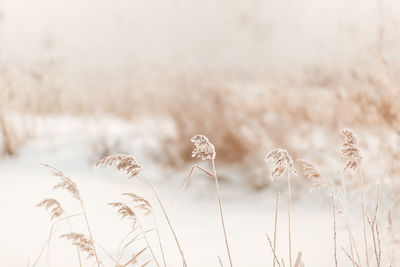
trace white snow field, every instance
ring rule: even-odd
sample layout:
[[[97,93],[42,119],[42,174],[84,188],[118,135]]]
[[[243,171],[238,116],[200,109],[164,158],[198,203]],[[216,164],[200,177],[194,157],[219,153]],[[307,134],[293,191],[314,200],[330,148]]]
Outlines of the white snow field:
[[[42,209],[34,206],[45,197],[56,197],[69,215],[80,213],[79,205],[68,192],[51,190],[58,179],[39,163],[47,163],[60,169],[77,183],[87,209],[89,220],[100,257],[105,266],[116,266],[105,253],[99,245],[113,255],[123,236],[131,230],[128,222],[121,222],[114,209],[106,204],[122,200],[121,193],[130,192],[146,197],[152,203],[159,226],[166,257],[167,266],[183,266],[179,252],[159,207],[149,189],[140,177],[136,180],[128,180],[124,174],[107,169],[97,169],[92,166],[95,161],[90,144],[96,137],[99,129],[106,129],[109,139],[119,135],[123,137],[123,145],[125,152],[133,154],[144,167],[144,171],[153,181],[165,205],[182,246],[189,266],[219,266],[218,255],[226,267],[229,263],[225,248],[214,185],[201,174],[196,174],[180,199],[175,203],[176,197],[189,169],[176,172],[159,165],[151,155],[151,150],[158,147],[155,129],[161,123],[147,120],[131,123],[111,118],[81,118],[49,116],[36,118],[37,136],[24,145],[18,156],[0,160],[0,248],[0,266],[32,266],[49,235],[50,226],[48,214]],[[272,266],[272,256],[265,234],[273,235],[275,188],[270,188],[260,192],[254,192],[231,184],[221,183],[225,220],[234,266]],[[330,202],[322,202],[313,211],[315,197],[306,195],[294,201],[292,208],[293,251],[302,250],[305,266],[334,266],[332,232],[333,226]],[[60,223],[52,240],[49,253],[45,251],[35,266],[78,266],[77,256],[69,241],[57,237],[70,231],[65,224]],[[287,259],[287,195],[284,189],[281,194],[278,224],[278,256]],[[87,233],[81,217],[73,217],[71,222],[75,231]],[[155,233],[149,232],[149,240],[161,263],[161,256]],[[338,244],[346,244],[343,223],[338,221]],[[142,240],[127,253],[123,261],[145,246]],[[151,259],[151,254],[147,251],[139,257],[138,264]],[[339,252],[339,266],[345,266],[350,262]],[[152,221],[147,218],[142,219],[146,229],[152,228]],[[92,258],[84,261],[83,266],[96,266]],[[281,184],[285,189],[285,178],[275,182]],[[361,231],[360,227],[355,227],[355,232]],[[203,166],[210,169],[206,161]],[[154,262],[147,266],[156,266]],[[218,168],[218,156],[216,162]]]

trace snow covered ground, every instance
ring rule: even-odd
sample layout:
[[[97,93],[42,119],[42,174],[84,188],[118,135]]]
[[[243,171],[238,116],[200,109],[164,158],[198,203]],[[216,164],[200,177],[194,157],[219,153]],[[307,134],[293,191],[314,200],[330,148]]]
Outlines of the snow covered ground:
[[[224,244],[214,186],[200,174],[193,177],[190,185],[176,204],[175,200],[186,174],[186,170],[175,172],[159,165],[151,152],[158,149],[157,129],[163,122],[144,120],[133,123],[111,118],[81,118],[48,116],[36,118],[37,136],[24,145],[18,156],[0,160],[0,266],[32,266],[48,236],[50,225],[47,212],[34,206],[45,197],[57,197],[68,214],[80,213],[78,204],[67,192],[50,190],[59,179],[51,175],[40,163],[47,163],[61,169],[76,182],[86,205],[94,239],[110,253],[114,252],[124,234],[129,233],[129,224],[121,220],[107,203],[122,200],[121,193],[132,192],[148,198],[153,205],[160,229],[168,266],[182,266],[178,250],[162,214],[146,184],[141,179],[129,180],[122,174],[106,169],[93,169],[93,163],[98,159],[93,153],[93,144],[101,131],[110,139],[120,136],[124,152],[133,154],[144,167],[146,173],[153,181],[166,206],[185,253],[189,266],[219,266],[218,255],[226,267],[229,264]],[[272,256],[265,234],[273,235],[275,188],[257,192],[222,183],[223,204],[229,241],[235,266],[271,266]],[[323,202],[314,210],[314,196],[300,198],[292,204],[293,246],[296,253],[301,249],[306,266],[333,266],[332,216],[329,202]],[[60,224],[51,245],[48,258],[45,252],[36,266],[47,266],[47,259],[51,266],[77,266],[77,259],[69,241],[57,237],[69,231],[67,227]],[[286,191],[281,193],[278,235],[278,255],[287,259],[287,234]],[[71,219],[75,231],[85,231],[81,217]],[[346,244],[343,223],[339,223],[338,244]],[[115,266],[105,253],[98,247],[100,256],[106,266]],[[154,233],[150,233],[149,238],[157,255],[161,258]],[[350,263],[339,252],[339,266],[346,266]],[[148,251],[138,261],[142,263],[151,258]],[[95,266],[92,259],[84,262],[84,266]],[[151,228],[151,221],[143,219],[147,226]],[[353,221],[353,225],[359,225],[358,221]],[[276,183],[286,183],[283,179]]]

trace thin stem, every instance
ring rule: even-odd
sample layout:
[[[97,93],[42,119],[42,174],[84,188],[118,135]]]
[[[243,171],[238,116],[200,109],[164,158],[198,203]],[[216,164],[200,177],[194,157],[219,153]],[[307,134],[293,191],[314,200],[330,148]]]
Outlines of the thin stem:
[[[36,260],[33,264],[32,267],[33,267],[37,264],[41,257],[47,245],[47,250],[49,249],[49,245],[51,238],[53,234],[53,230],[56,225],[60,222],[64,220],[68,220],[69,222],[69,218],[75,217],[83,214],[81,213],[77,214],[76,214],[64,217],[54,222],[51,227],[49,232],[49,236],[42,248],[41,251],[38,256]]]
[[[289,248],[289,257],[290,267],[292,267],[292,252],[291,235],[291,178],[289,172],[288,174],[288,230]]]
[[[120,250],[122,246],[122,245],[127,238],[133,233],[134,233],[134,230],[131,231],[122,238],[117,249],[116,250],[114,254],[118,257],[118,259],[122,258],[118,255],[120,255]]]
[[[80,254],[79,248],[76,248],[77,254],[78,254],[79,266],[82,267],[81,255]],[[67,220],[66,218],[68,224],[71,231],[72,233],[73,231],[72,225],[69,219],[68,217]]]
[[[97,242],[95,241],[96,244],[105,252],[108,257],[109,255],[109,258],[113,260],[117,265],[118,266],[120,266],[120,264],[107,250]]]
[[[154,213],[152,213],[154,223],[158,239],[161,252],[162,253],[163,265],[166,267],[166,263],[164,251],[162,245],[160,236],[157,223]]]
[[[367,266],[369,267],[369,261],[368,250],[368,246],[366,232],[366,221],[365,216],[366,218],[365,211],[365,198],[364,185],[363,176],[360,169],[358,171],[360,179],[361,191],[362,205],[362,209],[363,227],[364,241],[366,260]]]
[[[222,207],[222,203],[221,198],[218,181],[217,174],[216,175],[215,161],[216,160],[212,159],[213,172],[214,174],[217,192],[218,197],[219,209],[220,212],[222,225],[224,234],[225,242],[229,259],[230,263],[230,266],[232,267],[233,265],[230,252],[227,236],[226,231],[223,214]]]
[[[381,267],[381,248],[379,232],[378,221],[377,219],[379,206],[380,192],[380,186],[378,183],[378,188],[375,211],[372,213],[371,211],[371,220],[367,219],[371,227],[372,236],[373,238],[374,250],[376,258],[377,263],[377,267]]]
[[[352,261],[353,267],[357,266],[356,265],[356,263],[354,261],[354,255],[352,241],[352,235],[349,220],[347,213],[347,198],[345,182],[344,176],[342,173],[342,183],[343,197],[343,201],[344,219],[348,232],[349,237],[350,249],[351,257],[349,257]]]
[[[341,247],[346,256],[354,263],[355,263],[356,267],[360,267],[360,265],[356,263],[355,262],[354,260],[343,247]]]
[[[221,259],[218,255],[218,259],[221,267],[223,267],[223,264]]]
[[[80,203],[83,211],[83,213],[88,230],[89,235],[91,243],[93,246],[93,250],[95,255],[97,266],[100,267],[100,261],[99,261],[95,246],[91,231],[87,216],[85,208],[83,202],[84,201],[80,199]]]
[[[152,249],[148,240],[145,232],[144,231],[138,218],[137,219],[138,225],[141,232],[151,253],[154,260],[158,267],[160,267],[160,266]]]
[[[201,167],[197,165],[193,165],[190,170],[187,177],[186,178],[182,187],[175,201],[175,203],[176,203],[184,191],[184,190],[189,182],[191,177],[192,176],[194,171],[196,168],[202,171],[206,174],[212,177],[214,177],[214,174]]]
[[[135,261],[137,257],[143,253],[147,248],[145,248],[143,249],[133,257],[126,263],[123,265],[121,266],[123,267],[127,266],[131,263]]]
[[[280,191],[276,192],[276,199],[275,214],[274,231],[273,249],[274,253],[276,250],[276,242],[277,226],[278,212],[279,196],[279,192]],[[276,256],[275,256],[273,260],[273,267],[277,266],[276,265],[275,263],[277,262],[280,266],[279,261]]]
[[[273,253],[274,262],[273,260],[274,264],[276,260],[277,264],[278,262],[278,267],[280,267],[281,266],[278,258],[277,259],[276,251],[271,242],[269,235],[266,234],[267,239],[269,243],[271,249]]]
[[[333,230],[334,248],[334,254],[335,266],[338,267],[337,256],[337,240],[336,223],[336,205],[335,196],[334,187],[332,183],[331,195],[332,199],[333,213],[333,223],[334,221]]]
[[[121,260],[122,257],[129,245],[130,245],[135,242],[140,240],[144,237],[139,234],[138,234],[136,235],[126,244],[122,247],[120,252],[119,255],[118,260]],[[147,233],[153,230],[146,230],[145,233]]]
[[[154,194],[155,195],[160,206],[166,219],[171,231],[173,235],[179,250],[183,261],[183,266],[186,267],[188,266],[184,257],[183,251],[180,245],[176,234],[174,230],[173,229],[172,225],[163,204],[162,203],[156,191],[156,190],[151,181],[148,177],[144,175],[146,181],[149,185]]]

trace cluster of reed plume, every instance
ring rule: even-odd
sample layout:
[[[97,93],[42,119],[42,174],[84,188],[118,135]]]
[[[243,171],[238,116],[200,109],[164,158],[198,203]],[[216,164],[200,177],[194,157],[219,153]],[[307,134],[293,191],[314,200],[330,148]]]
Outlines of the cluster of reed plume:
[[[61,235],[60,237],[71,241],[76,250],[79,265],[83,266],[83,255],[94,260],[98,267],[104,265],[98,253],[100,249],[114,262],[114,266],[118,267],[138,264],[138,258],[147,251],[152,258],[139,266],[145,266],[151,263],[157,266],[168,266],[159,232],[151,203],[147,200],[134,193],[124,193],[125,201],[119,201],[108,204],[116,209],[121,218],[131,222],[131,230],[121,242],[115,254],[108,253],[94,238],[89,222],[84,203],[77,186],[70,178],[56,168],[43,164],[51,171],[53,175],[60,178],[60,182],[54,186],[54,189],[63,189],[69,192],[73,198],[80,202],[81,212],[72,215],[68,215],[56,199],[45,199],[38,204],[48,210],[53,223],[50,231],[49,237],[32,267],[37,266],[46,248],[48,252],[55,225],[67,222],[70,232]],[[348,248],[341,246],[343,252],[353,267],[369,266],[383,266],[380,227],[378,223],[379,195],[379,189],[376,206],[368,216],[365,201],[365,194],[363,176],[361,170],[362,159],[357,137],[351,129],[344,129],[340,131],[344,141],[341,147],[341,154],[347,160],[342,172],[341,197],[338,197],[336,185],[332,180],[326,180],[310,162],[298,159],[305,177],[311,181],[313,186],[321,196],[330,196],[332,203],[333,224],[332,239],[334,247],[332,262],[338,267],[337,216],[342,217],[348,236]],[[286,174],[288,191],[288,242],[289,254],[286,260],[278,255],[277,244],[277,232],[279,197],[279,191],[276,195],[276,202],[273,241],[267,233],[267,240],[272,252],[272,266],[280,266],[303,267],[302,252],[298,252],[296,260],[293,262],[292,247],[291,210],[291,181],[297,174],[293,160],[289,153],[284,149],[274,149],[266,155],[265,161],[273,160],[273,169],[270,175],[272,182]],[[192,166],[179,194],[182,194],[194,171],[198,170],[209,176],[214,178],[215,182],[219,210],[229,266],[234,266],[234,261],[231,254],[223,213],[222,203],[215,163],[216,155],[215,147],[205,135],[196,135],[191,140],[195,146],[191,156],[210,161],[212,169],[208,170],[197,165]],[[183,267],[189,266],[186,259],[182,248],[167,212],[152,182],[144,173],[144,169],[133,156],[121,154],[106,157],[99,161],[96,166],[114,167],[118,170],[126,173],[129,178],[141,177],[148,185],[156,198],[180,252]],[[359,245],[355,240],[349,218],[347,207],[345,175],[346,171],[359,176],[362,216],[364,258],[359,252]],[[122,256],[138,239],[144,239],[146,243],[145,247],[136,252],[129,260],[121,262]],[[71,217],[82,217],[83,222],[87,229],[87,234],[74,232],[73,227],[70,221]],[[154,231],[157,233],[158,245],[163,259],[158,259],[147,237],[149,233]],[[146,229],[141,221],[144,216],[153,216],[153,229]],[[371,232],[370,241],[367,237],[367,223]],[[373,244],[373,256],[370,252],[369,241]],[[390,261],[390,266],[394,266],[394,257]],[[224,266],[220,257],[220,266]],[[374,257],[377,264],[372,263]]]

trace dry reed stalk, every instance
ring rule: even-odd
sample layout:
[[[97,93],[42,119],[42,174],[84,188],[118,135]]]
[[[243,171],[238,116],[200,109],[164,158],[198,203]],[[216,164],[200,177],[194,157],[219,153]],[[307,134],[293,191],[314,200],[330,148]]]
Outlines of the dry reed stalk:
[[[162,245],[159,231],[157,221],[155,216],[153,212],[152,214],[153,220],[155,226],[157,237],[159,242],[160,250],[162,254],[162,258],[164,267],[166,267],[167,266],[165,256],[164,250]]]
[[[285,149],[275,149],[270,151],[265,158],[266,162],[267,160],[272,159],[274,164],[274,168],[270,176],[271,180],[273,181],[281,176],[286,172],[288,179],[288,228],[289,250],[289,257],[290,267],[292,267],[292,250],[291,219],[291,175],[297,175],[297,171],[295,170],[292,158]]]
[[[223,213],[221,195],[219,187],[219,184],[216,171],[215,162],[216,154],[214,145],[212,144],[206,136],[202,135],[195,135],[190,141],[195,144],[195,148],[192,152],[192,157],[200,158],[203,160],[211,160],[213,171],[213,175],[215,179],[216,188],[218,200],[220,216],[224,235],[225,243],[230,264],[231,267],[233,266],[227,235],[226,230]]]
[[[93,244],[93,250],[94,256],[96,260],[97,266],[100,267],[100,263],[96,250],[94,243],[92,234],[86,211],[85,206],[81,197],[78,189],[75,182],[74,182],[61,171],[52,166],[45,164],[41,164],[44,166],[50,169],[50,171],[54,176],[58,177],[62,180],[61,181],[53,187],[53,190],[60,188],[65,190],[72,194],[73,197],[78,200],[81,206],[88,231],[91,244]]]
[[[94,239],[95,244],[102,249],[102,250],[109,258],[113,260],[117,267],[121,266],[121,265],[118,261],[118,260],[113,257],[103,246],[96,241]]]
[[[132,225],[133,229],[136,224],[137,224],[148,247],[157,266],[160,267],[156,257],[144,230],[141,224],[138,216],[134,209],[130,207],[124,203],[120,202],[116,202],[114,203],[109,203],[110,206],[118,208],[118,214],[121,215],[121,219],[125,219],[126,218],[132,220],[133,226]],[[143,200],[143,203],[135,207],[137,207],[143,209],[145,213],[145,215],[149,215],[151,212],[151,208],[148,206],[147,201],[137,196],[133,194],[128,194],[126,195],[132,196],[134,202],[139,201],[141,202]]]
[[[276,192],[276,199],[275,212],[274,229],[274,235],[273,246],[273,250],[276,251],[276,244],[277,236],[276,238],[277,232],[277,226],[278,214],[279,196],[279,192],[280,191]],[[279,260],[275,257],[274,256],[273,263],[273,267],[275,267],[275,262],[277,262],[279,266]]]
[[[219,263],[221,267],[223,267],[223,264],[221,258],[218,256]]]
[[[136,177],[143,169],[141,165],[137,163],[134,157],[130,155],[118,154],[120,155],[112,155],[105,158],[96,163],[96,167],[102,166],[106,166],[110,167],[116,165],[117,170],[125,171],[128,174],[129,178]],[[151,189],[157,200],[161,208],[169,226],[181,255],[183,262],[184,267],[188,266],[187,265],[182,248],[181,247],[176,234],[172,226],[172,224],[169,218],[166,210],[154,186],[149,178],[145,175],[143,175],[145,180]]]
[[[145,199],[135,194],[129,193],[124,193],[123,195],[129,196],[132,202],[136,204],[135,208],[139,208],[143,210],[144,211],[144,215],[152,215],[152,217],[155,227],[158,240],[160,248],[161,254],[162,252],[163,265],[166,266],[166,262],[163,248],[161,242],[159,231],[155,215],[154,214],[153,209],[150,203]]]
[[[49,232],[49,236],[41,250],[37,258],[33,264],[32,267],[36,266],[36,265],[39,261],[47,245],[47,251],[49,251],[50,241],[53,235],[54,229],[57,224],[65,220],[67,220],[68,223],[71,230],[72,230],[72,226],[70,222],[69,221],[70,218],[82,215],[84,214],[80,213],[78,214],[70,215],[55,221],[52,225]],[[82,266],[81,260],[81,256],[78,248],[77,247],[77,252],[80,266]],[[54,219],[56,218],[55,216]]]
[[[349,253],[342,247],[341,247],[346,256],[352,261],[353,264],[354,262],[356,267],[360,267],[360,265],[356,263],[355,262],[354,257],[353,259],[351,255],[349,255]]]
[[[279,267],[281,266],[278,257],[277,259],[276,251],[274,245],[273,246],[270,238],[268,234],[266,234],[267,239],[270,247],[273,253],[273,261],[274,263],[277,262],[278,266]]]
[[[159,197],[157,192],[150,179],[146,176],[144,176],[147,182],[151,188],[156,197],[159,204],[163,212],[164,216],[166,219],[170,229],[174,237],[176,243],[180,252],[183,262],[183,266],[186,267],[187,267],[187,264],[184,256],[183,251],[180,245],[176,234],[172,226],[172,224],[170,220],[166,210]]]
[[[226,228],[225,226],[223,213],[222,206],[221,194],[220,193],[218,180],[216,172],[215,164],[215,160],[213,159],[212,158],[212,163],[215,180],[217,193],[218,195],[218,200],[219,208],[221,219],[222,226],[224,234],[225,242],[230,263],[230,266],[232,267],[233,265],[233,264],[230,252],[229,245],[227,237]]]
[[[349,170],[353,173],[358,171],[359,176],[360,180],[362,207],[363,229],[364,239],[364,243],[366,262],[367,266],[369,267],[368,243],[367,239],[366,230],[366,217],[365,198],[364,179],[360,169],[361,162],[362,158],[358,145],[358,138],[352,130],[348,129],[342,129],[340,132],[345,142],[341,146],[341,153],[347,160],[343,173]]]
[[[192,177],[193,173],[195,169],[198,169],[202,171],[206,174],[212,177],[214,177],[214,174],[201,167],[197,165],[193,165],[190,170],[187,177],[186,178],[182,187],[175,201],[175,204],[183,193],[184,191],[184,190],[189,182],[191,177]]]
[[[378,183],[378,190],[375,209],[368,218],[368,223],[370,226],[370,228],[372,236],[374,248],[374,252],[377,264],[377,267],[381,267],[381,249],[380,234],[377,217],[379,207],[380,191],[380,186]]]
[[[334,255],[335,267],[338,267],[337,254],[337,243],[336,218],[336,204],[334,188],[333,183],[332,185],[331,196],[332,200],[333,224],[333,231],[334,249]]]
[[[362,174],[361,171],[361,170],[358,171],[359,175],[361,188],[362,210],[363,227],[364,243],[365,251],[367,266],[369,267],[369,261],[368,248],[368,244],[366,232],[366,217],[365,198],[364,179]]]
[[[130,264],[135,262],[138,256],[139,256],[148,248],[145,248],[143,249],[132,257],[129,261],[122,265],[122,267],[128,266]]]
[[[144,239],[144,237],[140,234],[136,234],[138,235],[134,235],[136,236],[134,237],[126,244],[122,247],[120,252],[119,253],[118,259],[119,261],[122,257],[126,249],[133,243],[142,239]],[[150,230],[145,230],[144,233],[146,233],[146,234],[154,230],[152,229],[148,229]],[[138,226],[137,228],[139,228]]]
[[[343,217],[348,233],[349,242],[351,257],[349,257],[353,262],[353,267],[357,266],[356,265],[356,263],[354,261],[353,242],[353,237],[350,225],[349,218],[347,210],[347,193],[344,176],[342,173],[342,180],[343,200],[342,206],[343,210]]]
[[[40,207],[44,206],[43,207],[47,210],[46,211],[50,209],[50,222],[54,219],[58,218],[63,215],[66,215],[60,203],[55,199],[47,198],[42,201],[35,206]],[[68,217],[67,216],[66,220],[69,226],[71,232],[73,231],[71,222],[70,221]],[[81,260],[81,256],[78,248],[77,251],[79,263],[79,265],[82,266]],[[48,242],[48,244],[50,244],[51,234],[50,232],[50,234]]]

